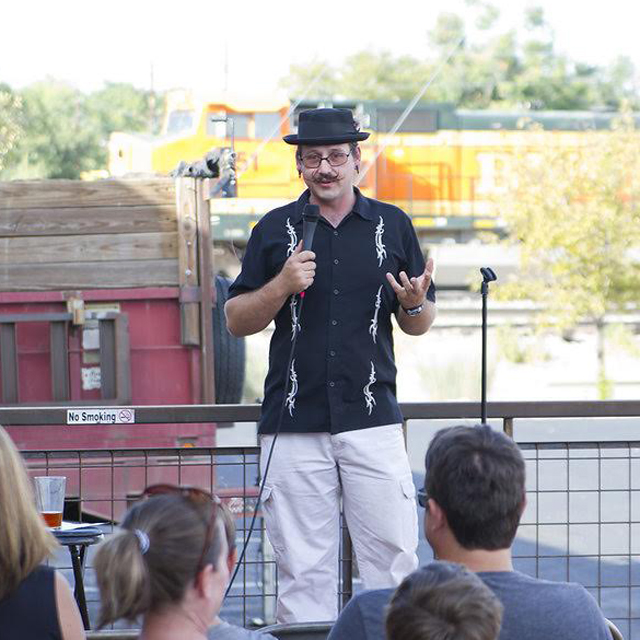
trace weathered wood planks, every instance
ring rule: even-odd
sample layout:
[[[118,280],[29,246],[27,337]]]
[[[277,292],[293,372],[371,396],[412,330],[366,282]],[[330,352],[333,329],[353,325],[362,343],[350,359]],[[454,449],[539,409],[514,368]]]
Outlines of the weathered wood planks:
[[[60,180],[0,182],[0,291],[38,291],[68,289],[167,286],[177,286],[179,282],[178,259],[178,225],[174,180],[166,178],[140,180],[108,180],[92,182]]]
[[[156,286],[178,286],[178,263],[177,259],[105,262],[61,263],[52,263],[17,265],[0,264],[0,291],[38,291],[72,289],[109,288],[128,288]]]
[[[0,264],[25,264],[93,262],[104,262],[128,260],[154,260],[177,257],[177,233],[145,233],[112,235],[114,234],[37,237],[22,237],[0,238]]]
[[[93,181],[59,180],[15,181],[0,183],[0,209],[23,209],[77,207],[134,206],[143,204],[164,205],[175,204],[174,180],[170,178],[155,178],[142,180],[126,179],[113,179]]]
[[[175,203],[168,205],[114,206],[83,208],[78,207],[18,209],[0,209],[0,237],[68,235],[93,234],[115,234],[169,232],[176,231],[176,222]]]

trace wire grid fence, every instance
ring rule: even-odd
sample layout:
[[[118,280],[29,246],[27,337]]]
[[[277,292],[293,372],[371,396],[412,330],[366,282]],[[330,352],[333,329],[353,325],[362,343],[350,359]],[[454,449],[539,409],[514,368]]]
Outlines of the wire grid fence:
[[[257,501],[259,453],[258,447],[235,448],[197,448],[108,450],[40,451],[22,452],[31,475],[63,475],[67,477],[65,520],[100,523],[106,537],[111,534],[126,511],[139,497],[145,487],[157,483],[196,486],[215,493],[229,506],[236,523],[236,540],[239,551],[243,547]],[[222,610],[221,616],[230,622],[244,626],[260,625],[274,621],[277,592],[277,570],[271,548],[267,541],[262,518],[260,513],[244,560]],[[99,607],[99,597],[92,560],[95,548],[89,547],[85,564],[84,581],[91,626],[95,628]],[[69,554],[62,547],[52,562],[74,583]],[[124,621],[115,625],[116,628],[132,628],[132,623]]]
[[[621,442],[519,443],[527,464],[527,504],[513,549],[515,568],[538,578],[579,582],[594,596],[605,616],[613,620],[629,640],[640,640],[640,442]],[[242,548],[256,503],[259,453],[258,447],[196,448],[79,451],[23,452],[32,475],[64,475],[68,478],[66,518],[105,522],[104,531],[107,536],[145,486],[159,482],[197,486],[218,493],[235,515],[238,549]],[[246,557],[222,611],[222,617],[233,623],[248,627],[273,622],[277,595],[277,570],[260,516]],[[84,580],[93,628],[99,605],[90,548],[88,553]],[[343,546],[340,555],[341,584],[339,588],[343,604],[351,590],[351,576],[356,570],[349,548]],[[74,584],[68,555],[63,548],[54,561]],[[122,622],[115,627],[128,628],[131,624]]]
[[[621,442],[519,443],[527,465],[527,506],[523,516],[514,548],[514,564],[516,569],[545,580],[580,582],[595,598],[606,617],[612,620],[629,640],[640,640],[640,442]]]

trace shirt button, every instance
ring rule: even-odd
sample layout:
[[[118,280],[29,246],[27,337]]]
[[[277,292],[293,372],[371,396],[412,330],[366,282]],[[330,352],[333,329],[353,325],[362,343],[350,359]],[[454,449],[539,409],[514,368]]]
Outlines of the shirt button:
[[[336,326],[337,324],[337,320],[332,320],[331,322],[333,326]]]
[[[339,290],[337,288],[333,290],[334,295],[338,295],[339,294]]]
[[[335,258],[337,259],[334,259],[334,263],[335,265],[339,264],[339,259]]]
[[[336,355],[336,352],[333,350],[330,351],[330,356],[333,357]]]
[[[329,386],[331,387],[335,387],[335,382],[331,381],[330,383],[329,381]]]
[[[339,236],[339,233],[336,229],[334,232],[334,236]]]

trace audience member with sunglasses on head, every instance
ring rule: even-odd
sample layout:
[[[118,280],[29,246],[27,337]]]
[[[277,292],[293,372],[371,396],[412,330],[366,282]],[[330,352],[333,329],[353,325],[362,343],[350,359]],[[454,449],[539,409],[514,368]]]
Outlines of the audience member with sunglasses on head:
[[[99,628],[121,619],[132,621],[142,618],[141,638],[145,640],[194,640],[210,637],[223,638],[248,638],[251,634],[237,627],[237,634],[228,633],[236,628],[222,623],[218,617],[229,577],[230,559],[225,520],[218,499],[197,488],[182,488],[169,485],[155,485],[144,490],[144,500],[135,504],[126,514],[121,524],[121,530],[103,543],[97,551],[94,563],[102,604]]]

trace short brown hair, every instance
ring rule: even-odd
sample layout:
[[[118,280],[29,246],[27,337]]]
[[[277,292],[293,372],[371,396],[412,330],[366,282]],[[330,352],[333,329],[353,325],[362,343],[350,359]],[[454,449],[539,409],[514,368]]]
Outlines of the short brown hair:
[[[461,546],[467,549],[495,550],[509,548],[516,534],[526,497],[525,480],[525,462],[517,444],[504,433],[494,430],[486,424],[471,427],[463,425],[446,428],[437,432],[430,444],[425,459],[425,491],[442,508],[454,537]]]
[[[222,546],[219,526],[208,527],[213,505],[195,504],[178,494],[164,494],[155,496],[136,504],[126,513],[119,532],[109,538],[98,548],[94,562],[102,606],[98,624],[99,628],[120,619],[132,621],[139,616],[158,611],[165,606],[181,602],[197,574],[203,549],[207,543],[207,534],[211,537],[204,559],[206,564],[217,566]],[[143,549],[141,538],[147,543]]]
[[[391,640],[497,640],[500,632],[503,607],[497,598],[479,577],[461,565],[442,561],[435,561],[407,576],[396,591],[387,610],[386,622],[387,638]]]
[[[44,561],[57,546],[54,536],[49,532],[36,508],[31,483],[21,456],[7,432],[0,425],[0,597],[0,601],[7,596],[39,565]]]

